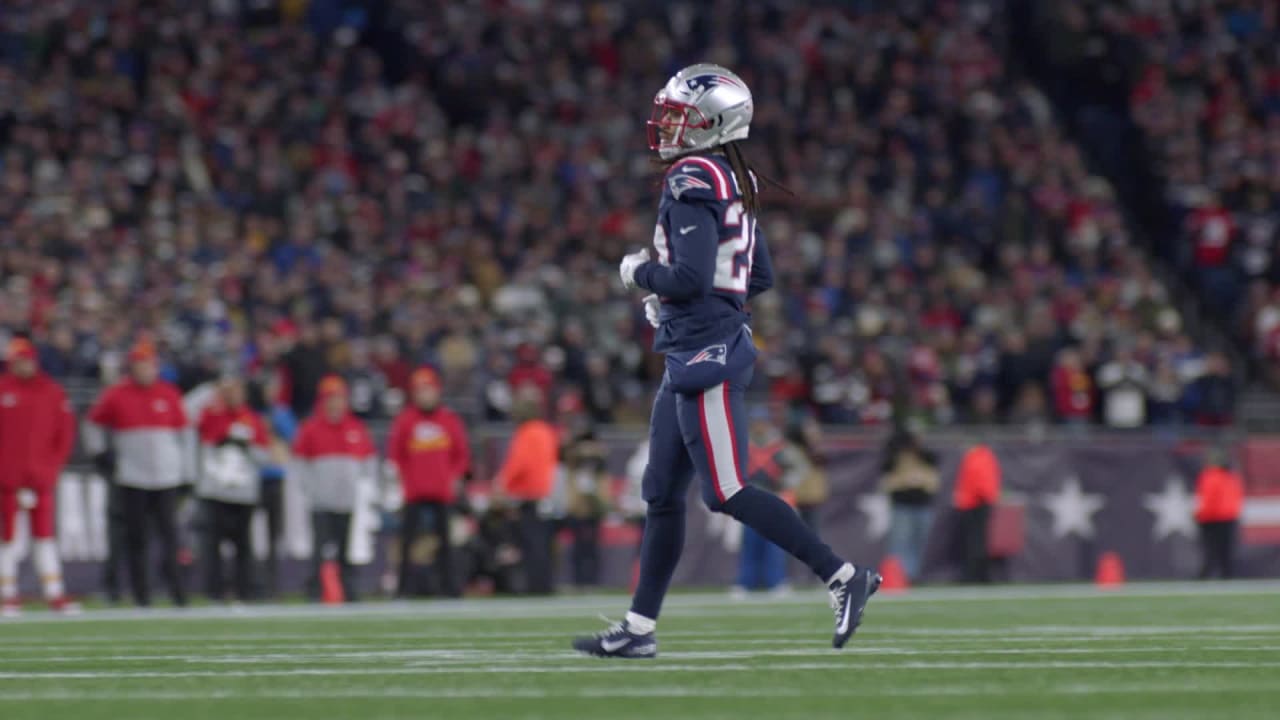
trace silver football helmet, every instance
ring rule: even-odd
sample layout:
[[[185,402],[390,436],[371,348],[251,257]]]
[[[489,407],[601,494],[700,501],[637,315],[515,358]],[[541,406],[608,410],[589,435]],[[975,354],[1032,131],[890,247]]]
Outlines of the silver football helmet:
[[[750,91],[744,81],[726,68],[712,64],[701,63],[686,67],[675,74],[655,96],[653,115],[648,124],[649,148],[657,151],[662,159],[672,159],[691,152],[706,150],[747,137],[753,113],[753,101]]]

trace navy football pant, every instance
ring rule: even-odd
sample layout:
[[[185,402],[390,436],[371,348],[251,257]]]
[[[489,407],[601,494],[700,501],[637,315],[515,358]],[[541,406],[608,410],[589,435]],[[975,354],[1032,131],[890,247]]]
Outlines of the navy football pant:
[[[673,391],[665,379],[655,399],[651,418],[649,460],[643,477],[642,494],[648,505],[641,549],[640,575],[630,611],[656,620],[683,548],[688,487],[695,474],[699,477],[702,499],[712,511],[727,513],[806,564],[824,581],[836,573],[843,563],[782,499],[762,489],[743,485],[742,472],[747,466],[747,410],[745,392],[754,371],[749,367],[737,376],[700,393],[683,394]]]

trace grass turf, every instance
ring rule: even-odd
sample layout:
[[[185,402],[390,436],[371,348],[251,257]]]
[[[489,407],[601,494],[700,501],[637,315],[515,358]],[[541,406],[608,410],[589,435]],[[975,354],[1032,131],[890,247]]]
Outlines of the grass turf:
[[[617,597],[371,605],[351,608],[275,607],[150,612],[104,611],[69,620],[31,612],[22,620],[0,623],[0,719],[20,720],[307,718],[646,718],[938,718],[1275,718],[1280,709],[1280,584],[1246,584],[1220,589],[1199,585],[1134,586],[1117,594],[1070,586],[979,591],[924,591],[873,600],[862,630],[842,653],[829,649],[830,615],[818,594],[807,591],[787,601],[730,602],[721,595],[673,596],[661,622],[657,661],[609,661],[578,657],[566,649],[572,634],[601,629],[596,612],[619,614],[626,602]]]

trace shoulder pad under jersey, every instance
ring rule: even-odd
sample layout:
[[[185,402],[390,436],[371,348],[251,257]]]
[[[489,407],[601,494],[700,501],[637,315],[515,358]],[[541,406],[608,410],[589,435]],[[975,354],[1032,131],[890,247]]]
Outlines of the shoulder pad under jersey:
[[[695,156],[681,159],[674,163],[666,174],[666,185],[673,198],[680,201],[727,201],[734,196],[735,187],[731,173],[718,162],[708,158]]]

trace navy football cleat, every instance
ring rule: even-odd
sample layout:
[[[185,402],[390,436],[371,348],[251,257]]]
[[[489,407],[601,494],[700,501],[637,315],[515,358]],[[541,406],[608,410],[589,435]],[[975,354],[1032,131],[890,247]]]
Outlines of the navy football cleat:
[[[629,630],[625,620],[614,624],[606,630],[593,636],[576,638],[572,644],[574,649],[585,654],[598,657],[636,659],[657,657],[655,633],[638,634]]]
[[[858,568],[850,579],[844,582],[838,581],[832,583],[829,587],[831,602],[835,617],[835,630],[832,642],[833,647],[837,649],[842,648],[860,625],[865,608],[870,598],[879,588],[882,578],[878,573],[868,569]]]

